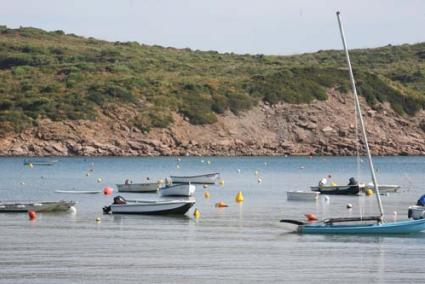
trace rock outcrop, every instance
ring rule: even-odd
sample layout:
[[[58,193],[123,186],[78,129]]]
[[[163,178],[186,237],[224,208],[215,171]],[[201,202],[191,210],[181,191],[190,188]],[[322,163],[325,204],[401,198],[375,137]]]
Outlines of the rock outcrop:
[[[97,121],[71,121],[55,122],[48,120],[39,121],[39,126],[27,129],[21,133],[0,138],[0,155],[7,156],[33,155],[38,156],[121,156],[196,155],[354,155],[356,150],[354,107],[351,99],[343,97],[348,95],[330,90],[328,101],[316,101],[310,104],[278,104],[273,106],[262,104],[238,116],[228,112],[218,118],[216,124],[197,126],[190,124],[178,114],[174,114],[174,122],[168,129],[153,129],[148,133],[144,133],[140,130],[129,125],[128,119],[137,115],[128,109],[117,107],[115,113],[99,113]],[[379,110],[373,110],[362,100],[363,115],[367,128],[370,146],[373,153],[379,155],[425,155],[425,113],[422,111],[412,117],[398,115],[386,104],[380,106]]]

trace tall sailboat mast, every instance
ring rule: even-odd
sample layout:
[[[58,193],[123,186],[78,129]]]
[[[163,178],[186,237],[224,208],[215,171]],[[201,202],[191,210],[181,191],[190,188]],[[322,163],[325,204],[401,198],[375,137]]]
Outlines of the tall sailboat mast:
[[[360,124],[367,153],[369,165],[371,173],[372,181],[373,182],[376,195],[379,207],[381,217],[383,220],[384,212],[379,190],[379,187],[377,181],[375,172],[369,147],[365,128],[360,106],[359,99],[357,94],[355,82],[352,69],[347,46],[345,39],[342,23],[340,16],[340,11],[336,12],[337,17],[343,45],[345,52],[346,59],[348,66],[351,83],[352,90],[354,94],[355,100],[355,104]]]

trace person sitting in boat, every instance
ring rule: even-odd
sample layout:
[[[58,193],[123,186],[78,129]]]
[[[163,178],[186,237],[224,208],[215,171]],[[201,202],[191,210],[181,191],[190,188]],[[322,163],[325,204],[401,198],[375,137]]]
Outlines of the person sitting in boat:
[[[326,178],[322,178],[319,182],[319,187],[326,185],[327,181],[327,179]]]
[[[358,184],[358,183],[354,177],[351,177],[349,180],[349,181],[348,185],[352,185],[353,186]]]

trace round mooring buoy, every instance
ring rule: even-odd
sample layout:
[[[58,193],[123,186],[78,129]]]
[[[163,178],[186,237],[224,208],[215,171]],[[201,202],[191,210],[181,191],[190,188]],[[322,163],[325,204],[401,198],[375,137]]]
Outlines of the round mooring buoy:
[[[33,210],[29,210],[28,213],[29,220],[35,220],[37,217],[37,215],[35,211]]]
[[[107,186],[105,187],[104,187],[103,191],[104,195],[112,195],[113,191],[113,189],[111,187]]]

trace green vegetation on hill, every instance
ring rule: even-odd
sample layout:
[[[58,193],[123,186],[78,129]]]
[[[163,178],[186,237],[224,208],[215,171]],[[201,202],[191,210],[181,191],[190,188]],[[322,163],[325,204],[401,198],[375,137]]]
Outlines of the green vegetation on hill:
[[[47,32],[33,28],[9,29],[0,25],[0,133],[18,131],[35,124],[40,117],[55,120],[94,119],[98,110],[112,105],[124,105],[138,110],[139,114],[128,122],[145,131],[153,127],[167,127],[172,121],[171,111],[176,111],[187,117],[192,124],[204,124],[216,122],[217,115],[229,110],[236,114],[247,110],[262,100],[272,104],[280,102],[297,103],[309,103],[315,100],[326,100],[326,88],[336,88],[344,93],[350,89],[342,51],[320,51],[315,53],[292,56],[275,56],[222,54],[211,51],[205,52],[143,45],[133,42],[108,42],[66,34],[61,31]],[[377,102],[388,101],[398,113],[412,114],[425,107],[425,43],[412,45],[390,46],[374,49],[355,50],[351,52],[360,95],[364,95],[370,105],[375,106]]]

